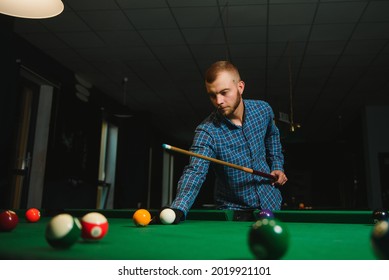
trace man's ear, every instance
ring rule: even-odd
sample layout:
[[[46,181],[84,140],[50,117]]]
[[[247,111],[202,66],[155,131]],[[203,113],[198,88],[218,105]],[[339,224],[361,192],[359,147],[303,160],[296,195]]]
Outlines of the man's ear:
[[[245,85],[244,81],[239,81],[238,84],[238,89],[240,94],[242,95],[244,91]]]

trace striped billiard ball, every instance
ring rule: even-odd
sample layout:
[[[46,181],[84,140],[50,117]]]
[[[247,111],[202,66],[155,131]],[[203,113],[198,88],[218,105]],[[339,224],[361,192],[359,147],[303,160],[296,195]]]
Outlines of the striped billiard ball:
[[[52,247],[61,249],[65,249],[70,247],[76,243],[79,239],[81,235],[81,227],[80,223],[78,219],[68,214],[60,214],[53,217],[46,226],[46,230],[45,234],[46,240]]]
[[[82,238],[86,241],[96,241],[100,240],[107,234],[109,225],[107,220],[105,216],[103,214],[96,212],[90,212],[82,217],[81,221],[82,229]]]

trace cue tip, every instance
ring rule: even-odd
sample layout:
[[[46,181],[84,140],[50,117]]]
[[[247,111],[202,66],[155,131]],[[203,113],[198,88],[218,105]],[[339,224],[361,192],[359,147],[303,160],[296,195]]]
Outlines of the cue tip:
[[[162,147],[165,149],[169,149],[170,151],[171,147],[171,146],[166,144],[162,144]]]

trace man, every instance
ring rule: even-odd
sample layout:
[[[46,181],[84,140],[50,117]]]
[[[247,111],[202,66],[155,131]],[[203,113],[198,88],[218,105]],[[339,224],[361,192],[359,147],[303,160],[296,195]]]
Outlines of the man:
[[[284,158],[282,153],[278,130],[273,121],[274,115],[270,106],[265,101],[243,100],[242,96],[245,86],[236,67],[228,61],[220,61],[215,63],[206,71],[205,84],[207,92],[212,103],[216,110],[196,128],[195,135],[191,148],[192,152],[250,168],[274,175],[277,179],[274,181],[222,165],[215,165],[215,202],[219,209],[247,210],[259,209],[280,210],[282,197],[275,185],[283,185],[288,181],[283,169]],[[210,165],[209,161],[195,157],[191,157],[190,162],[186,167],[178,183],[177,196],[170,206],[175,212],[177,217],[175,223],[185,219],[187,213],[191,207],[205,179]]]

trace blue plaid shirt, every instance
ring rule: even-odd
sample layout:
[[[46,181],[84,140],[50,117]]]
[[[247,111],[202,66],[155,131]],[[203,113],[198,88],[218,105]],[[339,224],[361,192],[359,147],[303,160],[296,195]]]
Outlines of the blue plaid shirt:
[[[274,114],[269,104],[263,101],[244,100],[244,117],[242,126],[237,126],[223,116],[215,112],[208,117],[196,128],[194,140],[190,150],[193,152],[264,172],[269,173],[273,170],[283,170],[284,158],[281,149],[282,149],[279,137],[279,131],[273,122]],[[215,185],[215,202],[220,209],[233,209],[237,210],[252,209],[265,209],[276,210],[280,209],[282,198],[279,190],[273,186],[268,179],[225,166],[214,164],[213,166],[216,174]],[[209,161],[194,157],[190,157],[190,163],[186,166],[178,183],[177,196],[170,207],[182,210],[186,215],[193,204],[206,177],[210,165]]]

